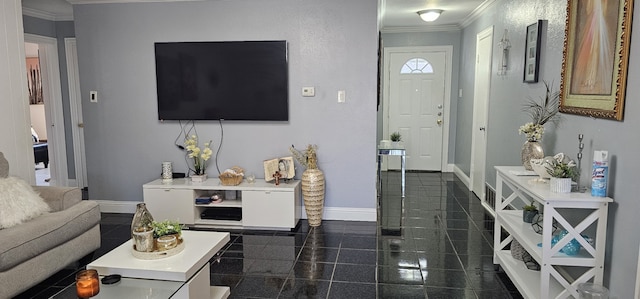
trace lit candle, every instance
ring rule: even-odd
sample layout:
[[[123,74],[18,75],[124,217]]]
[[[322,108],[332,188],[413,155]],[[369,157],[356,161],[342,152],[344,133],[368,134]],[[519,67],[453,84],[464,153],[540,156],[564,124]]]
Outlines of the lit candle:
[[[98,274],[96,270],[80,270],[76,275],[76,282],[77,296],[84,299],[89,298],[98,294],[100,289],[98,277]]]

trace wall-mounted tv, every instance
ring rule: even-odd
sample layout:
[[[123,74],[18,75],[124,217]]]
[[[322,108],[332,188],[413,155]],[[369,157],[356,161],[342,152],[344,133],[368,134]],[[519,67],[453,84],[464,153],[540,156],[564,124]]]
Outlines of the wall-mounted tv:
[[[219,120],[288,121],[288,57],[286,41],[225,41],[223,42],[159,42],[155,44],[158,114],[159,120]]]

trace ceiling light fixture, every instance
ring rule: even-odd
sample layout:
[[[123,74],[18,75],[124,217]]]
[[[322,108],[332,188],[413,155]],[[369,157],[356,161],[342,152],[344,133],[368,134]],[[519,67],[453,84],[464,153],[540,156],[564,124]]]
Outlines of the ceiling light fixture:
[[[428,22],[432,22],[436,20],[440,15],[443,11],[444,10],[438,9],[429,9],[427,10],[422,10],[417,12],[417,13],[421,18],[423,21]]]

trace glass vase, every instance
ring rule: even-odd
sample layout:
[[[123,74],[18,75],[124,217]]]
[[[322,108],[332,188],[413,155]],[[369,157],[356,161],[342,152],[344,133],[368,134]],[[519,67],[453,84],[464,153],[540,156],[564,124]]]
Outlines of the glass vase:
[[[533,159],[540,159],[544,158],[544,152],[541,143],[538,141],[531,140],[527,140],[523,145],[521,153],[521,158],[523,165],[526,170],[533,170],[530,160]]]
[[[142,232],[146,232],[153,231],[152,223],[154,220],[151,214],[146,207],[146,203],[138,203],[136,207],[136,211],[133,217],[131,225],[131,235],[133,240],[136,240],[136,236],[139,238]],[[136,241],[132,243],[134,243],[134,249],[136,249],[135,246]],[[151,239],[153,236],[151,233]]]

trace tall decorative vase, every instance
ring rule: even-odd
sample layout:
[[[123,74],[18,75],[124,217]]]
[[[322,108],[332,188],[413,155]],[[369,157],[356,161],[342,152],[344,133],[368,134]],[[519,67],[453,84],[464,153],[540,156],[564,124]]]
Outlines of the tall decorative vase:
[[[308,222],[311,227],[317,227],[321,225],[323,211],[325,187],[325,180],[323,172],[318,169],[317,163],[316,146],[314,145],[308,145],[306,150],[303,152],[298,151],[292,146],[290,150],[296,159],[307,168],[303,173],[301,185],[305,208]]]
[[[304,200],[305,209],[307,216],[308,222],[311,227],[316,227],[321,225],[323,211],[325,187],[325,180],[323,172],[316,168],[305,170],[302,175],[302,192]]]
[[[526,170],[533,170],[530,161],[532,159],[539,159],[544,158],[544,154],[542,146],[539,141],[527,140],[523,145],[521,153],[521,157],[523,165]]]
[[[133,240],[134,250],[141,251],[151,251],[148,244],[153,244],[153,228],[152,223],[154,220],[151,214],[146,207],[146,203],[138,203],[136,207],[136,211],[133,217],[131,225],[131,235]],[[136,244],[142,245],[143,244],[147,244],[143,246],[138,246],[142,248],[137,248]],[[148,240],[149,237],[152,240]]]

